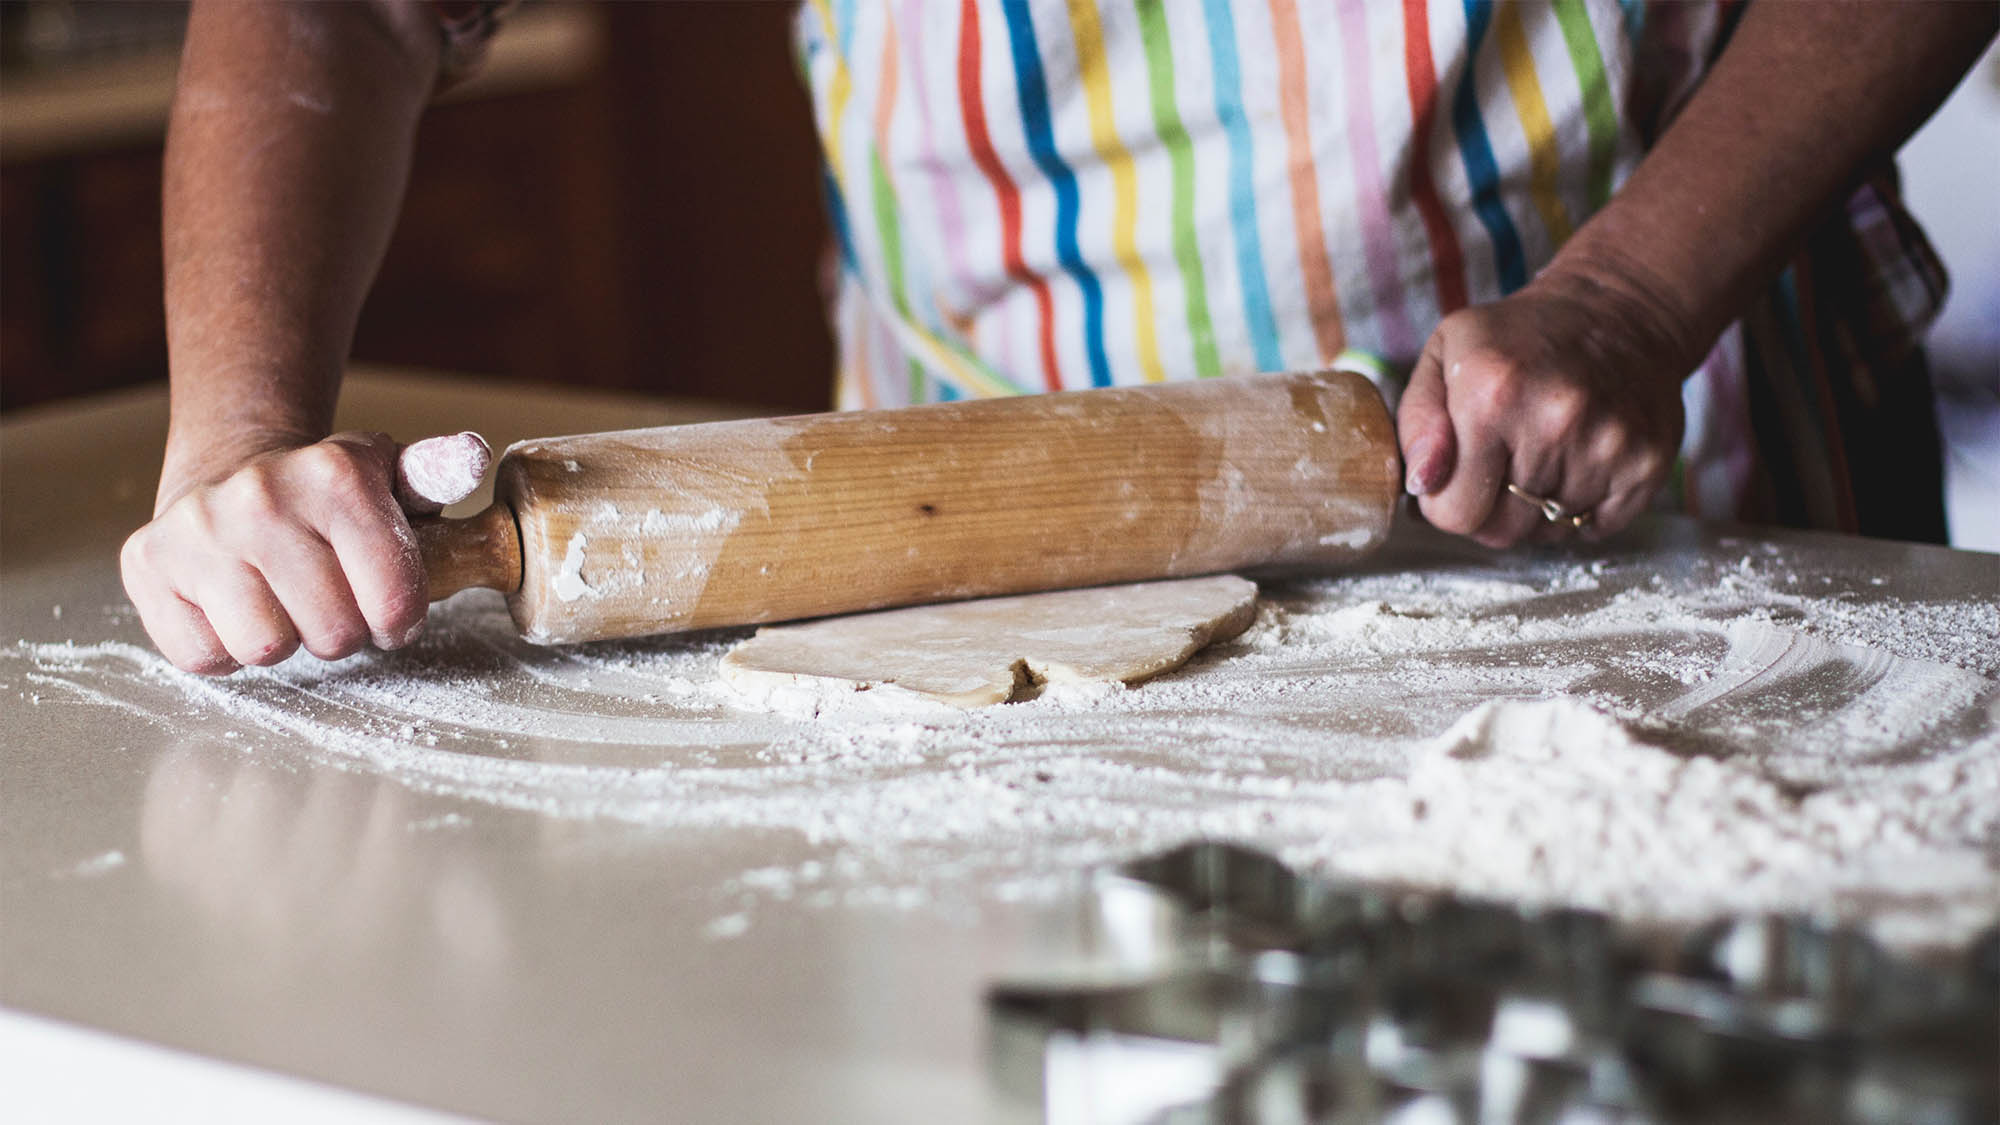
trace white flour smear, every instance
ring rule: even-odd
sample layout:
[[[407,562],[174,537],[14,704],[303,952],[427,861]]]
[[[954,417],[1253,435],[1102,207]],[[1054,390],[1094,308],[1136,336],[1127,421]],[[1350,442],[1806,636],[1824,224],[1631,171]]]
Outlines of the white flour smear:
[[[716,660],[741,633],[548,650],[519,641],[496,597],[477,591],[443,606],[413,650],[322,664],[305,657],[219,682],[179,675],[149,650],[123,643],[25,645],[0,656],[1,679],[41,699],[111,703],[173,725],[233,723],[246,753],[374,770],[414,787],[562,818],[600,817],[671,830],[772,829],[801,833],[815,859],[737,874],[722,891],[913,903],[1031,897],[1059,887],[1066,872],[1203,837],[1249,842],[1313,872],[1608,910],[1631,922],[1686,924],[1727,912],[1798,911],[1861,921],[1898,947],[1958,944],[2000,915],[2000,612],[1995,602],[1913,603],[1817,594],[1774,548],[1724,567],[1700,565],[1666,579],[1643,565],[1519,559],[1270,586],[1251,631],[1156,682],[965,712],[840,710],[802,719],[757,712],[716,679]]]

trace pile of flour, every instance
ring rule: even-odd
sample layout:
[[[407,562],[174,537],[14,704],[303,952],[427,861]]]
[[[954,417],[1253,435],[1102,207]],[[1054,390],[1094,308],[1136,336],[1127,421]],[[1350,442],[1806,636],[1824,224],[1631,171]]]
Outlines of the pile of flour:
[[[410,786],[558,818],[605,818],[686,832],[778,829],[800,834],[812,858],[730,875],[718,894],[948,907],[1049,894],[1075,870],[1204,837],[1248,842],[1312,872],[1536,903],[1596,907],[1632,923],[1690,924],[1724,913],[1794,910],[1863,923],[1897,947],[1954,946],[2000,915],[2000,604],[1909,603],[1828,595],[1775,548],[1746,546],[1742,558],[1664,577],[1642,564],[1523,558],[1375,572],[1266,588],[1257,622],[1241,638],[1141,687],[1076,690],[980,711],[843,709],[789,716],[756,710],[716,679],[716,660],[742,633],[552,649],[520,642],[495,597],[475,591],[444,605],[414,649],[321,664],[306,657],[218,682],[182,676],[145,648],[114,642],[22,646],[0,657],[0,681],[44,702],[106,702],[183,727],[194,716],[240,728],[244,753],[378,771]]]

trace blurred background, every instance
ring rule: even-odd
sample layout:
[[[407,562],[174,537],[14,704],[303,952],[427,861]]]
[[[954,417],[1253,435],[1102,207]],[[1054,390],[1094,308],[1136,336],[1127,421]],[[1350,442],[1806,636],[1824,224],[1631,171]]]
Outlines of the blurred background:
[[[516,11],[479,77],[450,94],[427,115],[402,222],[358,329],[355,362],[734,401],[783,410],[823,410],[830,402],[832,352],[821,309],[820,270],[826,239],[816,141],[791,50],[791,0],[668,3],[535,3]],[[160,147],[186,4],[169,0],[0,0],[0,411],[165,377],[159,234]],[[1955,544],[2000,551],[2000,193],[2000,54],[1992,51],[1902,156],[1908,194],[1952,270],[1955,294],[1933,338]]]
[[[356,335],[355,361],[734,400],[802,411],[829,406],[832,359],[817,280],[826,237],[815,134],[790,45],[792,2],[528,4],[513,14],[478,77],[451,92],[426,115],[402,221]],[[159,218],[160,154],[186,3],[157,0],[0,0],[0,409],[165,377]]]

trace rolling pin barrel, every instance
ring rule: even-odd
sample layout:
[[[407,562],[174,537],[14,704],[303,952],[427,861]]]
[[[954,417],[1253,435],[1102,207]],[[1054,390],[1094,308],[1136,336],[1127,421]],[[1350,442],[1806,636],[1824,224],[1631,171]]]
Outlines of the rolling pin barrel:
[[[501,458],[494,508],[458,526],[420,531],[436,597],[469,584],[505,589],[514,619],[528,640],[553,643],[759,623],[925,602],[1240,570],[1321,568],[1352,561],[1385,541],[1400,488],[1400,465],[1390,419],[1377,391],[1358,375],[1330,373],[1257,376],[847,413],[670,427],[518,443]]]

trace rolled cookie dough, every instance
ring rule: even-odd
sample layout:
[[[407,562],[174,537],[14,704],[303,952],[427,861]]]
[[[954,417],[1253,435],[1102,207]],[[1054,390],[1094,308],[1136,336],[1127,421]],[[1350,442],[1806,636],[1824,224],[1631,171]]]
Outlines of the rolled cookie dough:
[[[1048,683],[1136,683],[1180,666],[1205,645],[1241,634],[1254,616],[1256,584],[1236,576],[1222,575],[920,606],[761,629],[721,658],[721,677],[751,698],[770,704],[801,691],[830,700],[842,693],[872,691],[968,708],[1033,697]]]

